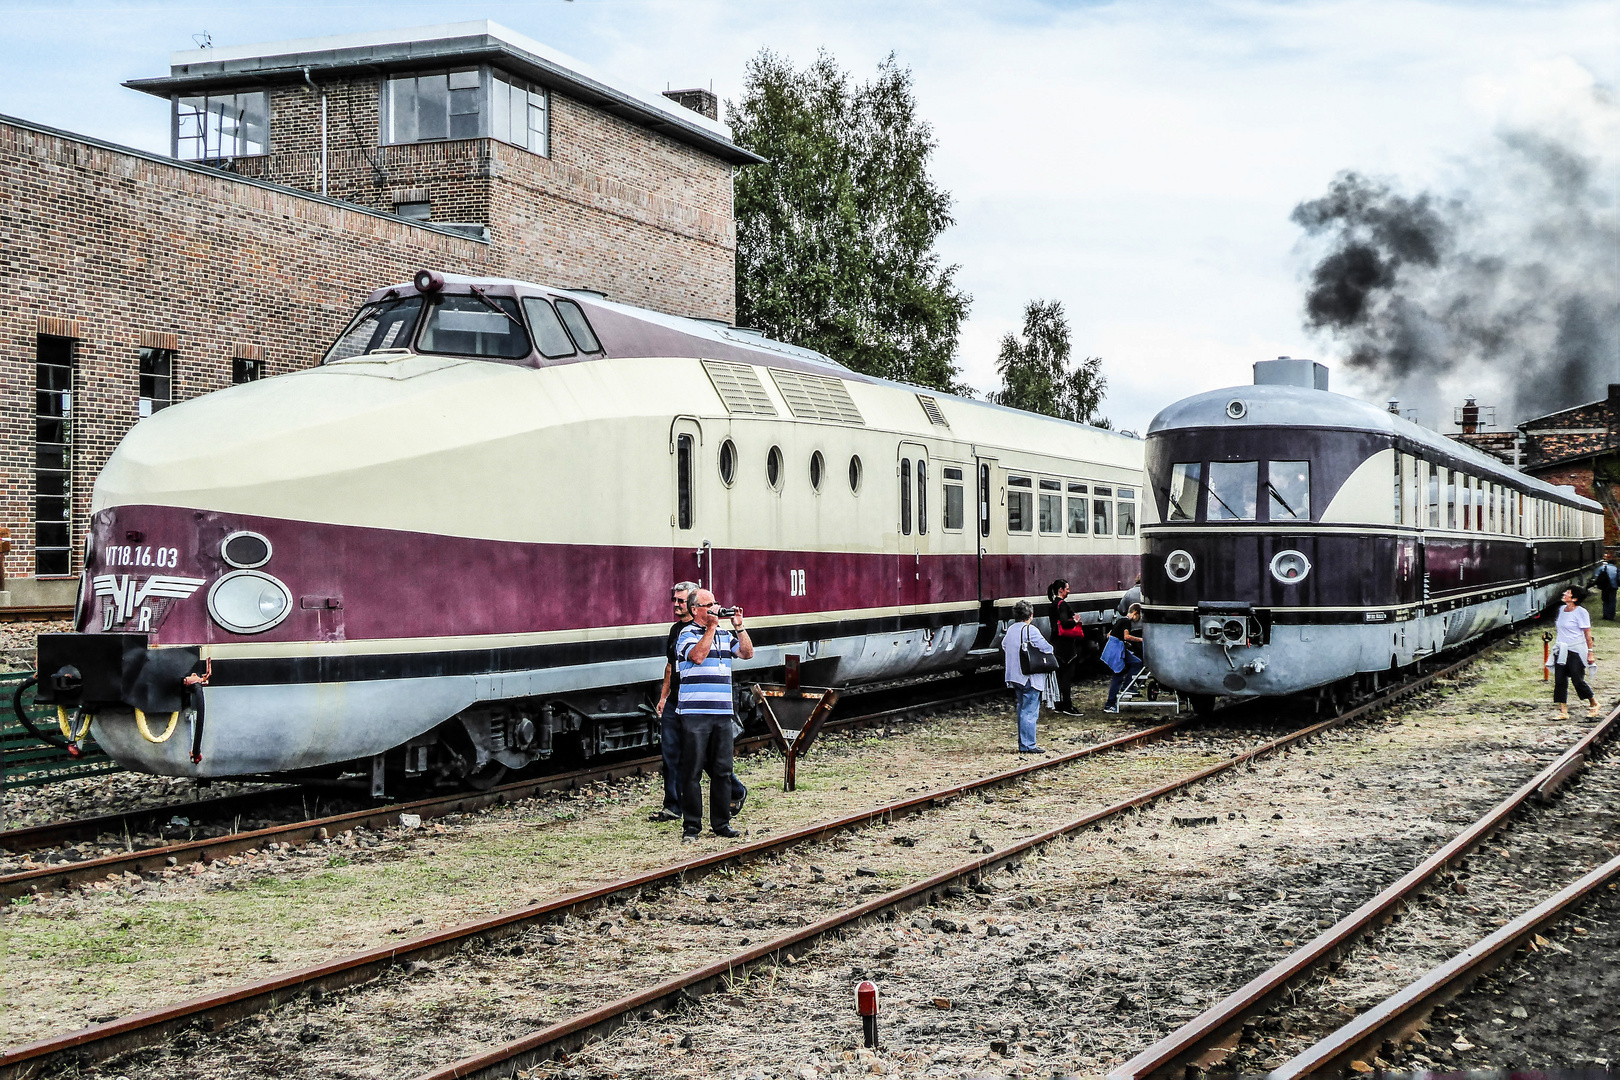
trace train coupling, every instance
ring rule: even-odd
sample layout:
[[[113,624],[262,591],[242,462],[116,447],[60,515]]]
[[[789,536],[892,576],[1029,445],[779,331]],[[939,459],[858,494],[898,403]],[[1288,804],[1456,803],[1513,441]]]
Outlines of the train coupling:
[[[1196,621],[1198,636],[1205,643],[1229,648],[1235,646],[1250,646],[1262,644],[1264,639],[1264,628],[1248,602],[1205,602],[1196,605]]]
[[[103,708],[132,707],[146,712],[167,714],[183,709],[184,681],[201,662],[198,647],[149,648],[149,635],[138,633],[57,633],[38,636],[38,703],[94,712]]]

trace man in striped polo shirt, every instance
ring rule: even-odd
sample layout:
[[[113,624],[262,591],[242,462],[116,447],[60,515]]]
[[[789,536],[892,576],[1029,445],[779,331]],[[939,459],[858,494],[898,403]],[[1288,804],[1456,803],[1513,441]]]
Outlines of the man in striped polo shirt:
[[[677,638],[675,651],[678,659],[682,775],[680,789],[683,819],[683,842],[693,840],[701,833],[703,802],[701,782],[704,771],[710,779],[710,823],[714,834],[730,838],[740,835],[730,827],[733,754],[733,706],[731,660],[752,658],[754,651],[739,607],[731,616],[732,630],[719,629],[718,606],[711,591],[700,588],[689,596],[688,606],[693,619]]]

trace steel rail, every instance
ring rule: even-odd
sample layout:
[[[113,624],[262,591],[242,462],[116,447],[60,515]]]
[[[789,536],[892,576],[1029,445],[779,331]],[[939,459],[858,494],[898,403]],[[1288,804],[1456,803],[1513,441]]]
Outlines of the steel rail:
[[[1565,916],[1596,890],[1620,877],[1620,855],[1596,868],[1344,1026],[1268,1074],[1268,1080],[1291,1080],[1311,1074],[1342,1073],[1352,1061],[1380,1048],[1385,1039],[1401,1041],[1410,1036],[1436,1008],[1463,991],[1475,979],[1505,961],[1532,935]]]
[[[331,834],[360,827],[375,829],[397,826],[401,814],[415,814],[425,819],[467,812],[522,799],[546,791],[574,789],[597,782],[656,772],[661,768],[661,757],[653,756],[528,779],[483,791],[466,791],[401,803],[395,803],[211,838],[128,851],[73,863],[57,864],[0,876],[0,901],[124,874],[153,872],[172,865],[211,861],[273,843],[302,843],[317,837],[322,829]],[[973,690],[947,699],[937,699],[873,713],[828,721],[822,730],[852,730],[891,722],[923,712],[945,708],[1004,693],[1004,688]],[[736,751],[746,753],[770,750],[774,745],[767,735],[738,740]]]
[[[106,833],[134,832],[139,825],[146,825],[146,832],[176,815],[193,815],[228,816],[259,809],[263,806],[294,801],[303,793],[297,785],[254,791],[169,803],[77,819],[66,819],[35,825],[0,831],[0,849],[16,852],[39,851],[75,841],[93,840]]]
[[[598,907],[609,899],[701,877],[723,866],[737,865],[805,843],[937,807],[962,796],[1092,756],[1139,744],[1197,725],[1197,720],[1188,719],[1162,724],[1052,758],[1044,759],[985,777],[671,865],[382,948],[367,950],[255,983],[135,1014],[0,1052],[0,1080],[20,1080],[61,1064],[99,1060],[154,1043],[191,1024],[219,1025],[283,1004],[314,986],[334,990],[370,980],[404,959],[430,960],[453,952],[470,939],[503,937],[528,926],[552,923],[566,915]],[[1216,768],[1228,768],[1242,759],[1236,758]]]
[[[1346,724],[1393,701],[1424,689],[1428,684],[1474,661],[1477,653],[1436,672],[1391,690],[1376,700],[1271,741],[1233,757],[1049,829],[1000,850],[941,871],[924,880],[827,917],[802,928],[491,1049],[419,1076],[415,1080],[503,1080],[545,1059],[576,1051],[593,1039],[600,1038],[638,1018],[693,999],[768,958],[843,930],[888,909],[905,910],[940,900],[942,890],[957,882],[969,882],[1066,836],[1151,803],[1257,759]]]
[[[1246,1018],[1259,1013],[1311,970],[1341,954],[1368,929],[1394,916],[1397,906],[1452,863],[1461,859],[1502,827],[1528,800],[1549,798],[1556,785],[1576,773],[1587,754],[1616,727],[1620,714],[1619,706],[1563,754],[1403,877],[1260,975],[1107,1075],[1107,1080],[1134,1080],[1167,1075],[1184,1065],[1209,1066],[1226,1055]]]

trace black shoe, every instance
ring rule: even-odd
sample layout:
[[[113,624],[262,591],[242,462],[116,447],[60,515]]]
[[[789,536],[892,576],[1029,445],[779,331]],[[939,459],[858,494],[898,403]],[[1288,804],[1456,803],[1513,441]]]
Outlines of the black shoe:
[[[730,814],[733,818],[739,815],[746,802],[748,793],[747,789],[743,788],[741,794],[735,799],[729,803]]]
[[[682,814],[665,810],[661,810],[649,816],[648,821],[656,823],[669,822],[682,820]]]
[[[699,837],[698,833],[683,832],[681,839],[681,843],[688,843],[695,842]]]
[[[712,831],[715,835],[727,838],[738,838],[741,834],[736,830],[727,825],[715,827]]]

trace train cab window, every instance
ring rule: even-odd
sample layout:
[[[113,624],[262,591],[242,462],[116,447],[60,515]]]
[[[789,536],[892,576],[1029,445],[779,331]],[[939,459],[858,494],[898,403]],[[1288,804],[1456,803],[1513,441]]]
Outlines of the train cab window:
[[[553,359],[572,355],[577,351],[556,312],[545,299],[537,297],[525,297],[522,303],[538,348],[542,356]]]
[[[1457,528],[1457,494],[1456,490],[1457,482],[1457,476],[1454,470],[1444,470],[1446,474],[1445,503],[1446,515],[1446,528],[1453,529]]]
[[[1255,520],[1257,507],[1257,485],[1258,461],[1243,462],[1212,462],[1210,468],[1207,516],[1209,520]]]
[[[916,518],[918,535],[927,534],[927,463],[925,459],[919,458],[916,464]]]
[[[1092,528],[1093,535],[1101,537],[1113,535],[1114,530],[1112,518],[1113,514],[1112,488],[1094,484],[1092,504],[1093,515]]]
[[[364,307],[327,353],[322,362],[330,363],[384,349],[409,348],[424,300],[419,296],[384,301]]]
[[[900,527],[903,535],[910,535],[912,530],[911,469],[911,460],[903,457],[900,462],[899,482],[900,486]]]
[[[1088,499],[1088,485],[1070,482],[1068,486],[1067,511],[1067,531],[1069,536],[1082,536],[1087,533],[1089,516]]]
[[[1202,481],[1202,463],[1188,463],[1177,463],[1173,465],[1170,485],[1167,499],[1169,520],[1195,520],[1199,491]]]
[[[1007,480],[1007,526],[1009,533],[1030,533],[1033,529],[1033,504],[1032,479],[1026,476],[1009,476]]]
[[[1136,511],[1135,492],[1133,488],[1119,487],[1117,491],[1117,535],[1127,537],[1136,535]]]
[[[991,516],[990,505],[990,469],[988,465],[980,465],[978,475],[978,511],[980,535],[985,538],[990,535]]]
[[[1268,516],[1270,521],[1299,520],[1309,521],[1311,515],[1310,500],[1310,461],[1275,461],[1268,462]]]
[[[965,510],[964,474],[962,469],[953,467],[944,467],[943,472],[943,491],[944,503],[942,528],[948,531],[959,531],[964,528]]]
[[[1440,469],[1432,463],[1428,463],[1427,501],[1428,513],[1428,526],[1433,527],[1439,527],[1441,523],[1440,482]]]
[[[692,529],[694,516],[693,505],[693,436],[684,433],[677,436],[678,527],[683,530]]]
[[[1039,530],[1042,534],[1059,535],[1063,532],[1063,507],[1062,482],[1054,479],[1042,478],[1039,482],[1040,491],[1038,508],[1039,522]]]
[[[556,304],[557,310],[571,337],[582,353],[594,353],[602,351],[602,347],[583,311],[578,304],[570,300],[558,300]]]
[[[478,295],[441,295],[430,301],[419,340],[419,347],[423,352],[508,359],[515,359],[528,355],[531,349],[527,333],[518,317],[516,302],[508,298],[490,297],[487,302]]]

